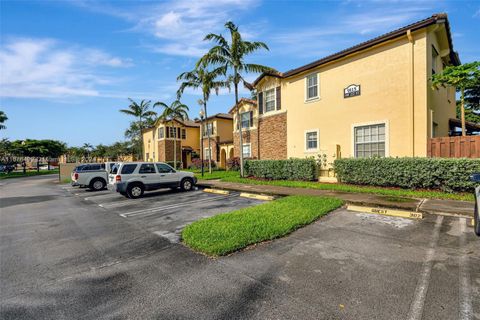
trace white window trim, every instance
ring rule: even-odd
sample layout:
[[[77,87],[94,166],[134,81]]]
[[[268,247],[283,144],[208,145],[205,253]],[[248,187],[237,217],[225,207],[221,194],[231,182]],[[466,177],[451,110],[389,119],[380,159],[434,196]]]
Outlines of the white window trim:
[[[305,153],[307,153],[318,152],[320,144],[320,140],[319,129],[309,129],[304,131],[304,147]],[[317,134],[317,148],[313,149],[307,149],[307,133],[311,133],[312,132],[316,132]]]
[[[240,118],[239,125],[242,131],[247,131],[253,128],[253,124],[250,120],[250,112],[252,112],[252,118],[254,117],[253,110],[248,110],[250,111],[245,111],[240,113]],[[242,125],[242,115],[244,114],[247,113],[249,114],[249,118],[248,120],[250,125],[248,126],[250,127],[243,128]]]
[[[252,155],[251,143],[243,143],[241,153],[242,151],[242,156],[243,154],[243,146],[247,146],[248,144],[250,151],[250,153],[248,157],[249,159],[250,157],[251,159]]]
[[[213,152],[211,150],[212,150],[211,146],[209,149],[208,147],[204,148],[204,160],[210,160],[212,159],[208,159],[208,157],[213,155]],[[210,149],[210,152],[209,154],[209,150]]]
[[[389,121],[387,120],[382,120],[378,121],[375,121],[359,123],[355,123],[351,125],[351,157],[356,159],[355,154],[355,128],[357,127],[384,124],[385,126],[385,157],[389,157],[390,155],[389,144],[390,146],[389,137],[390,137],[389,130]]]
[[[320,74],[319,72],[315,72],[315,73],[311,73],[305,76],[304,85],[305,90],[304,91],[304,99],[305,103],[308,103],[314,101],[320,100]],[[315,75],[316,73],[317,78],[317,96],[315,97],[308,98],[308,78],[313,75]]]
[[[263,96],[263,114],[269,114],[277,111],[277,99],[276,93],[277,95],[276,88],[277,87],[273,87],[265,90],[264,89]],[[274,109],[269,111],[266,110],[266,92],[272,90],[273,90],[273,94],[274,100],[273,98],[274,104]]]

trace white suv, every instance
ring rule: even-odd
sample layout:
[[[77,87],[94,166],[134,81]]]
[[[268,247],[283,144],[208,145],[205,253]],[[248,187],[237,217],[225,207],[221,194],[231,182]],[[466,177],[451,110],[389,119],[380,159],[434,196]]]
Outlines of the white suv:
[[[162,188],[180,188],[185,191],[189,191],[193,189],[197,181],[193,173],[189,172],[177,171],[165,163],[139,162],[126,162],[120,163],[113,167],[109,177],[109,181],[108,188],[124,195],[130,198],[137,198],[142,196],[145,191],[156,190]]]

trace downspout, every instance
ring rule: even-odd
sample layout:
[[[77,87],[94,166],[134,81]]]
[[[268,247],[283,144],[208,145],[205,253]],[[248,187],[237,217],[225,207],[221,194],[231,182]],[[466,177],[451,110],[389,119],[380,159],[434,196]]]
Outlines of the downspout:
[[[410,87],[410,116],[411,120],[410,124],[411,140],[411,154],[413,158],[415,155],[415,122],[414,118],[415,114],[415,107],[414,84],[414,41],[410,28],[406,33],[410,46],[410,64],[411,64],[409,77],[411,89]]]

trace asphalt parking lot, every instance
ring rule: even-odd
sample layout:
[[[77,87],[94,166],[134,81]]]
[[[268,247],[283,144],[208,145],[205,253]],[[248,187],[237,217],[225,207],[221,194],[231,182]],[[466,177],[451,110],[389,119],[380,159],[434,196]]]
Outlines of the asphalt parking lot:
[[[168,189],[150,192],[146,192],[142,198],[136,199],[129,199],[115,192],[108,190],[93,192],[88,189],[68,186],[63,186],[62,189],[85,202],[86,207],[93,204],[101,208],[105,213],[116,214],[159,236],[163,237],[173,243],[179,243],[181,230],[188,224],[199,219],[262,203],[263,201],[241,197],[239,192],[232,192],[228,195],[222,195],[203,192],[203,190],[198,188],[194,191],[186,192]]]
[[[421,221],[350,212],[342,208],[283,238],[261,244],[230,256],[214,259],[195,253],[178,242],[178,233],[181,226],[195,219],[259,202],[235,196],[220,198],[216,195],[197,192],[171,194],[167,192],[144,198],[132,205],[124,198],[107,192],[93,193],[83,190],[64,190],[49,177],[0,182],[0,319],[480,319],[480,242],[464,218],[427,216]]]

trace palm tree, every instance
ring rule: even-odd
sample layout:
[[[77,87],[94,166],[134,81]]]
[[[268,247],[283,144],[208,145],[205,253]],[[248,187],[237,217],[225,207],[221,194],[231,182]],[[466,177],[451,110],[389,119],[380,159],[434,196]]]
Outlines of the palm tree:
[[[93,149],[93,145],[92,145],[89,143],[84,143],[82,147],[82,148],[84,151],[84,155],[86,155],[87,161],[90,161],[90,154]]]
[[[207,102],[213,89],[217,95],[220,88],[225,87],[229,87],[229,82],[217,80],[218,77],[225,74],[225,67],[219,67],[211,71],[210,71],[204,66],[199,66],[189,72],[184,72],[177,77],[177,80],[184,80],[181,84],[177,92],[178,100],[180,98],[186,88],[190,88],[194,89],[201,88],[203,99],[199,100],[203,106],[206,122],[208,141],[208,148],[209,170],[210,174],[212,172],[211,161],[211,148],[210,135],[208,132],[208,125]],[[204,128],[202,128],[202,133],[204,132]]]
[[[138,141],[142,141],[142,131],[147,125],[151,123],[152,118],[157,116],[156,112],[150,110],[150,105],[151,101],[141,100],[140,105],[129,97],[130,104],[127,109],[121,109],[120,112],[130,115],[136,118],[137,125],[135,126],[131,125],[130,129],[134,129],[137,133],[136,135],[132,133],[132,143],[134,143],[133,138],[135,136],[137,137]],[[142,156],[143,160],[143,142],[140,145],[140,149]]]
[[[223,67],[225,74],[229,70],[231,73],[230,78],[234,85],[235,91],[235,107],[238,106],[238,85],[241,81],[246,87],[251,88],[251,85],[243,78],[242,74],[251,72],[256,73],[274,71],[272,68],[257,64],[244,63],[246,56],[260,49],[264,49],[269,50],[268,46],[262,42],[252,42],[243,40],[237,26],[233,22],[229,21],[224,25],[230,33],[231,38],[230,43],[221,35],[211,33],[206,36],[204,40],[214,41],[216,45],[210,49],[208,53],[197,62],[197,66],[216,65]],[[241,126],[239,126],[239,135],[240,173],[243,178],[244,175],[243,152],[242,145],[243,147]],[[240,122],[240,117],[239,108],[237,107],[237,122]]]
[[[9,119],[8,118],[5,113],[6,112],[0,111],[0,130],[5,129],[6,129],[6,126],[4,124],[5,121]]]
[[[180,102],[180,100],[176,100],[169,106],[162,102],[156,102],[153,107],[159,107],[163,108],[163,111],[159,118],[164,121],[171,121],[174,129],[174,169],[177,169],[177,159],[176,155],[177,153],[176,144],[178,136],[177,131],[175,125],[175,121],[177,120],[182,122],[188,119],[188,113],[189,109],[188,106]]]

